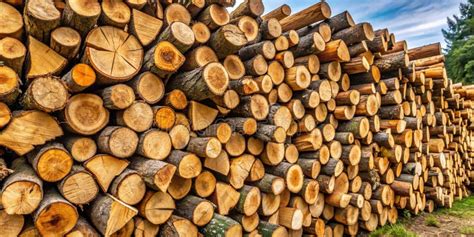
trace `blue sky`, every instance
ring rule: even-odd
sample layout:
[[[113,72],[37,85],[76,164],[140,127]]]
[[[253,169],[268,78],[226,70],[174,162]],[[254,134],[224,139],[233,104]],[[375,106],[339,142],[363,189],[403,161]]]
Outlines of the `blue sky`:
[[[444,46],[444,40],[441,31],[442,28],[446,28],[446,17],[459,13],[459,3],[466,1],[464,0],[327,0],[332,10],[333,15],[337,14],[345,10],[349,11],[353,17],[356,23],[363,22],[367,22],[371,23],[374,29],[387,28],[395,34],[397,41],[401,39],[407,40],[409,48],[415,47],[435,42],[441,42]],[[318,1],[319,0],[264,0],[266,13],[267,12],[285,3],[292,7],[293,12],[296,12]],[[238,5],[243,0],[237,0]]]

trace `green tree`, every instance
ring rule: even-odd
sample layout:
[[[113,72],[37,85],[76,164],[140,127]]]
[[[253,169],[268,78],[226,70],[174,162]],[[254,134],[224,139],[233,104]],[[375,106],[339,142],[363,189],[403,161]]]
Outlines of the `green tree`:
[[[451,19],[449,16],[447,20],[448,28],[442,30],[444,36],[447,44],[446,53],[446,65],[449,76],[455,81],[458,82],[474,83],[474,0],[469,0],[465,3],[460,3],[460,16],[454,15]]]

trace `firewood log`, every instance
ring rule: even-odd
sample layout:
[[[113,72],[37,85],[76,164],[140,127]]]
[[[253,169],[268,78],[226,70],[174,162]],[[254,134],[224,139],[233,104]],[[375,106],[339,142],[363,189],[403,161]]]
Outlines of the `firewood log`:
[[[169,218],[169,220],[165,223],[163,223],[161,231],[161,235],[166,236],[181,236],[188,235],[197,236],[198,234],[198,230],[196,226],[190,221],[184,218],[174,215]]]
[[[72,158],[68,152],[61,143],[51,143],[39,148],[28,154],[28,160],[32,165],[39,177],[44,180],[50,182],[56,182],[64,178],[71,171],[73,162]]]
[[[196,69],[190,72],[183,74],[181,74],[170,80],[167,85],[169,89],[179,88],[185,93],[187,98],[194,100],[201,100],[206,99],[214,95],[223,95],[228,84],[228,77],[224,67],[218,63],[211,63],[203,67]]]
[[[153,224],[147,220],[140,217],[136,217],[134,218],[135,222],[135,228],[134,235],[138,237],[153,236],[157,235],[159,231],[159,226]]]
[[[182,4],[174,3],[169,2],[172,3],[168,5],[164,8],[163,19],[166,26],[169,25],[174,22],[181,22],[187,24],[185,25],[189,25],[191,21],[191,14]]]
[[[217,55],[219,59],[225,58],[227,56],[233,54],[237,52],[248,42],[245,36],[241,30],[237,26],[228,24],[221,27],[214,32],[211,37],[209,43],[211,48],[213,48]]]
[[[120,175],[115,178],[111,185],[110,189],[110,193],[121,201],[129,205],[133,205],[137,204],[142,200],[145,195],[146,189],[145,183],[142,177],[136,171],[129,169],[125,169]]]
[[[226,216],[215,214],[214,216],[208,224],[202,229],[201,230],[205,235],[208,234],[214,234],[226,236],[242,236],[242,227],[239,223],[232,219]]]
[[[25,18],[25,27],[27,32],[33,37],[45,43],[49,41],[52,30],[59,26],[60,22],[61,13],[56,9],[52,1],[28,1],[25,6],[23,17]]]
[[[217,182],[216,187],[215,185],[215,190],[211,197],[211,201],[217,206],[217,212],[222,215],[225,215],[229,213],[229,210],[235,207],[239,201],[240,193],[238,192],[231,186],[221,182]]]
[[[23,72],[23,67],[26,55],[26,48],[22,42],[14,38],[6,37],[0,40],[0,60],[3,61],[4,65],[9,67],[14,70],[17,74],[21,76]]]
[[[84,167],[91,173],[93,174],[97,182],[103,191],[107,191],[112,182],[114,178],[122,173],[125,169],[129,163],[127,161],[123,160],[107,155],[96,155],[91,158],[84,163]]]
[[[277,8],[276,8],[273,10],[262,16],[262,19],[267,20],[273,18],[278,19],[276,20],[281,20],[291,14],[291,7],[286,4],[284,4]]]
[[[81,44],[81,37],[77,31],[71,28],[67,27],[59,27],[52,31],[51,34],[50,47],[62,56],[69,60],[74,59],[77,55],[79,53],[79,49]]]
[[[32,36],[28,36],[28,56],[25,65],[27,69],[27,73],[26,74],[27,78],[32,79],[38,77],[50,75],[57,75],[63,70],[67,63],[67,60],[59,54],[37,39]]]
[[[240,16],[247,15],[253,17],[258,17],[262,15],[264,11],[264,6],[262,1],[260,0],[246,0],[234,9],[231,13],[231,19],[236,18]]]
[[[52,189],[46,191],[42,201],[32,216],[35,225],[41,235],[56,235],[54,234],[64,235],[73,229],[76,224],[78,220],[79,214],[75,206],[70,203],[63,198],[57,191]]]
[[[43,182],[36,174],[32,168],[28,165],[25,159],[16,159],[10,167],[15,170],[15,173],[9,176],[5,181],[3,185],[1,198],[4,211],[9,215],[18,215],[31,214],[39,205],[43,197]]]
[[[74,66],[70,71],[61,77],[61,79],[64,83],[66,87],[69,92],[74,93],[80,92],[84,90],[94,84],[96,80],[96,75],[93,69],[89,65],[80,63]]]
[[[287,17],[283,18],[280,22],[281,23],[283,32],[293,29],[293,30],[297,30],[303,27],[322,20],[329,18],[331,14],[331,10],[328,4],[324,2],[320,3],[317,3],[299,12]]]
[[[325,51],[326,45],[323,39],[319,33],[315,32],[314,32],[300,38],[299,44],[296,46],[290,49],[293,53],[295,57],[299,57],[308,55],[313,54],[317,54],[321,53]]]
[[[334,61],[339,60],[345,62],[350,60],[350,55],[349,50],[347,46],[343,40],[332,40],[327,43],[325,48],[323,52],[318,53],[317,55],[321,62],[325,63],[326,62]]]
[[[132,14],[129,25],[130,29],[129,30],[140,42],[144,46],[149,46],[157,37],[163,25],[163,23],[161,20],[135,9],[132,9]]]
[[[129,80],[139,72],[143,59],[143,49],[139,42],[135,37],[120,29],[109,26],[94,28],[88,35],[86,39],[86,45],[85,54],[82,60],[93,67],[97,74],[97,78],[100,83],[108,84],[112,84],[117,82],[121,82]],[[122,54],[123,60],[113,60],[113,55],[116,54]],[[103,46],[104,42],[114,42],[118,41],[112,45]],[[108,59],[105,64],[102,57],[107,57]],[[128,6],[121,2],[128,9]],[[114,67],[117,71],[112,70]]]
[[[97,22],[101,13],[101,7],[98,1],[88,1],[86,2],[74,0],[67,0],[66,5],[63,11],[61,20],[63,24],[71,27],[78,31],[83,38],[94,26]]]
[[[73,204],[78,205],[88,204],[95,199],[99,192],[99,188],[97,184],[94,179],[93,175],[84,169],[84,167],[75,165],[72,169],[70,173],[62,180],[57,185],[59,191],[64,198]]]
[[[3,10],[1,14],[2,19],[7,19],[8,17],[8,21],[2,23],[2,30],[0,30],[0,38],[9,37],[15,38],[17,39],[21,39],[23,32],[23,25],[24,27],[23,18],[19,11],[9,4],[4,2],[3,1],[0,5]]]
[[[18,75],[12,68],[5,66],[0,66],[0,73],[5,76],[4,77],[4,84],[3,82],[4,87],[2,89],[0,96],[0,100],[6,104],[12,104],[14,103],[21,92],[20,87],[20,80]],[[61,89],[58,85],[56,85],[56,88]],[[63,96],[67,96],[66,92]],[[29,93],[31,94],[31,90],[29,90],[30,92]],[[63,92],[65,91],[61,91],[59,92]],[[65,99],[67,98],[62,98]],[[59,104],[61,103],[60,101]]]
[[[125,2],[120,1],[120,2],[111,1],[109,0],[104,0],[106,1],[102,1],[101,5],[102,11],[99,20],[102,24],[114,26],[120,28],[124,28],[126,24],[128,24],[130,20],[131,16],[131,12],[129,7],[127,6]]]
[[[96,227],[98,231],[104,235],[110,235],[118,231],[126,225],[129,221],[134,219],[132,218],[138,214],[138,210],[124,203],[110,195],[106,194],[107,195],[100,195],[94,202],[90,207],[88,211],[92,224]],[[103,210],[107,210],[104,215],[102,212]]]
[[[169,42],[175,46],[181,53],[185,53],[194,43],[195,39],[194,38],[194,34],[192,30],[189,26],[182,22],[176,21],[178,22],[173,22],[167,27],[163,30],[157,40],[160,41],[164,41]]]
[[[136,151],[138,144],[139,139],[136,133],[132,130],[126,127],[115,126],[111,126],[105,128],[99,135],[97,139],[97,143],[99,151],[109,154],[119,158],[126,158],[131,156]]]
[[[213,192],[214,193],[216,186],[217,181],[215,177],[211,172],[207,171],[203,171],[198,177],[196,177],[193,187],[194,193],[195,193],[199,196],[205,198],[211,196]]]

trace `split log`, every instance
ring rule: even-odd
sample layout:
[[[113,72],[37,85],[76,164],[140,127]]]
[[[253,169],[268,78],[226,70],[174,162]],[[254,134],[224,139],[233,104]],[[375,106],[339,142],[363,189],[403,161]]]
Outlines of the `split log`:
[[[106,236],[112,235],[114,233],[118,231],[126,225],[133,217],[137,215],[138,211],[134,208],[124,203],[110,195],[106,194],[107,195],[100,195],[94,202],[90,207],[89,213],[91,222],[92,222],[99,232]]]
[[[172,215],[162,226],[162,228],[160,233],[165,236],[185,236],[189,235],[192,236],[196,236],[198,235],[198,231],[195,225],[190,221],[184,218],[178,216]]]
[[[143,157],[134,157],[131,163],[129,168],[137,171],[143,178],[147,186],[156,190],[161,190],[165,193],[177,168],[173,165],[165,162],[164,161],[148,159]]]
[[[40,41],[29,35],[28,40],[28,55],[26,63],[26,78],[31,79],[38,77],[50,75],[55,75],[59,74],[63,70],[67,63],[67,60],[59,54]]]
[[[209,125],[213,123],[216,118],[218,114],[217,110],[204,105],[194,101],[191,101],[188,107],[188,117],[190,120],[192,126],[192,130],[197,131],[197,130],[201,130],[208,127]]]
[[[129,25],[131,34],[133,34],[140,42],[144,46],[148,46],[154,41],[155,41],[163,25],[163,23],[161,20],[135,9],[132,9],[132,14]]]
[[[226,215],[229,213],[230,209],[234,208],[237,204],[239,200],[240,194],[231,186],[221,182],[217,182],[216,187],[215,185],[215,190],[211,197],[211,201],[216,205],[217,205],[217,212],[221,215]],[[214,216],[218,215],[215,212]],[[212,219],[211,222],[212,224]]]
[[[120,159],[107,155],[95,155],[95,156],[86,161],[83,166],[91,173],[94,175],[95,179],[103,191],[106,192],[111,184],[114,178],[122,173],[125,169],[129,163],[127,161]]]

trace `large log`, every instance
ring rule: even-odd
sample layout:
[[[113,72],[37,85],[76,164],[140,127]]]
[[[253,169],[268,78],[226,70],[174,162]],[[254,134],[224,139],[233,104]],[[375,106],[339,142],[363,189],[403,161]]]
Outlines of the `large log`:
[[[108,84],[112,84],[129,80],[139,72],[142,66],[143,58],[143,49],[139,42],[135,37],[120,29],[110,26],[102,26],[94,29],[88,33],[85,44],[86,44],[85,53],[82,59],[85,62],[91,65],[97,73],[97,78],[99,83]],[[116,54],[121,56],[119,60],[114,60]]]
[[[329,6],[326,2],[318,3],[290,16],[284,18],[279,22],[281,23],[283,32],[290,30],[297,30],[305,26],[311,25],[313,23],[329,18],[331,14],[331,10]]]

